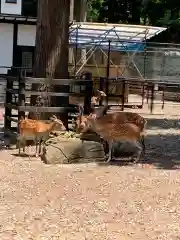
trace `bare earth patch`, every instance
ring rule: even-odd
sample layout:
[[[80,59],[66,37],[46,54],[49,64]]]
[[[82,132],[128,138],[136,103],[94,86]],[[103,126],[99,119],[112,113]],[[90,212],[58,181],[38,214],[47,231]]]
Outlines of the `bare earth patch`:
[[[118,165],[96,164],[46,165],[34,158],[22,158],[11,155],[12,151],[1,151],[0,168],[0,239],[5,240],[41,240],[54,240],[58,239],[63,240],[107,240],[115,239],[122,240],[138,239],[140,240],[153,239],[166,240],[176,240],[180,239],[180,175],[179,167],[180,161],[180,150],[178,116],[172,118],[169,114],[173,109],[166,109],[165,116],[161,115],[147,116],[149,119],[146,141],[147,149],[147,153],[144,160],[148,165],[140,163],[136,165]]]

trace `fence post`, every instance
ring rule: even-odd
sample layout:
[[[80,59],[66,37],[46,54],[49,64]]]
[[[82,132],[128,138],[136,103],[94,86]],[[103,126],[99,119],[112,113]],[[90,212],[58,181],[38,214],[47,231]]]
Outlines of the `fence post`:
[[[84,114],[89,114],[91,111],[91,99],[93,92],[93,86],[92,73],[88,72],[85,75],[84,86],[85,84],[85,88],[84,95],[85,93],[84,102]]]
[[[141,93],[142,99],[142,104],[141,102],[142,105],[142,109],[144,105],[145,89],[145,82],[143,82],[142,95]]]
[[[126,80],[123,80],[122,83],[122,95],[123,93],[122,100],[122,105],[121,110],[124,111],[124,107],[126,95],[125,92],[126,94]]]
[[[152,114],[154,106],[155,92],[155,86],[152,82],[151,91],[152,89],[151,98],[151,103],[150,108]]]
[[[67,130],[68,130],[68,116],[69,98],[70,86],[69,84],[67,85],[53,85],[54,92],[59,93],[64,93],[64,96],[52,96],[51,99],[51,106],[64,107],[66,108],[64,112],[62,112],[56,113],[57,117],[59,117],[62,121]],[[69,75],[68,73],[66,77],[67,83],[69,80]],[[56,75],[55,78],[56,80]]]
[[[106,99],[106,104],[108,104],[109,98],[109,83],[110,79],[109,78],[105,78],[107,79],[104,79],[105,83],[105,87]]]
[[[24,74],[22,74],[21,70],[19,73],[19,90],[18,94],[19,98],[18,107],[21,106],[25,106],[25,79]],[[25,115],[25,111],[19,111],[19,108],[18,111],[18,120],[20,120],[22,116],[24,119]]]
[[[8,70],[7,76],[6,80],[7,78],[6,85],[6,93],[5,104],[12,104],[12,92],[8,91],[13,88],[13,82],[11,78],[11,70]],[[5,129],[11,129],[11,120],[9,119],[12,115],[12,109],[6,106],[5,107],[5,112],[4,125]]]
[[[104,91],[105,82],[105,78],[101,77],[100,78],[100,91]],[[102,99],[100,99],[99,104],[101,107],[102,105]],[[107,97],[108,97],[108,96],[107,95]]]
[[[163,84],[162,95],[162,109],[164,109],[165,99],[165,84]]]

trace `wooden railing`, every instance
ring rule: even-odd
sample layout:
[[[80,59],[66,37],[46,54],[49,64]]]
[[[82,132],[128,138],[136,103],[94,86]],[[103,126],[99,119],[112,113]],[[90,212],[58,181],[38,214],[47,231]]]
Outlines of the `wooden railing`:
[[[79,77],[68,79],[54,79],[40,78],[26,77],[21,73],[16,72],[14,75],[12,71],[9,71],[7,77],[5,108],[5,129],[13,130],[12,122],[16,123],[15,129],[17,132],[17,124],[21,116],[25,116],[28,112],[41,113],[52,113],[59,114],[63,113],[67,114],[67,119],[70,124],[73,117],[75,119],[77,110],[76,107],[80,103],[84,105],[85,113],[88,114],[91,108],[91,99],[94,88],[99,89],[105,92],[107,96],[106,100],[109,106],[114,106],[109,102],[113,99],[119,100],[121,109],[135,107],[142,108],[145,96],[150,99],[150,110],[153,111],[155,95],[155,86],[156,82],[150,81],[145,81],[136,79],[110,78],[112,79],[102,78],[92,79],[92,74],[88,72]],[[30,100],[31,96],[43,96],[46,94],[52,98],[56,97],[57,100],[54,105],[46,106],[37,106],[31,105]],[[138,105],[133,103],[129,103],[128,100],[129,93],[132,93],[132,89],[137,89],[142,97],[142,102]],[[58,89],[55,93],[53,89],[47,92],[38,90],[39,91],[32,90],[32,84],[49,84],[54,87],[55,85]],[[162,105],[162,109],[164,106],[164,93],[170,85],[164,84],[163,83]],[[59,90],[60,86],[66,87],[66,91]],[[112,87],[115,87],[115,92],[112,91]],[[61,101],[64,97],[65,101]]]
[[[76,107],[80,102],[79,98],[83,98],[83,102],[85,113],[89,113],[91,106],[91,99],[93,88],[92,75],[88,73],[84,76],[84,79],[55,79],[39,78],[25,77],[21,75],[12,76],[11,71],[9,71],[7,78],[6,90],[5,111],[5,129],[14,129],[12,126],[12,122],[18,123],[19,119],[23,116],[27,115],[29,112],[33,113],[51,113],[55,114],[66,113],[69,121],[72,119],[72,115],[77,111]],[[44,96],[46,95],[51,98],[56,96],[56,102],[55,106],[37,106],[31,105],[30,100],[31,96]],[[42,91],[32,91],[32,84],[49,84],[54,87],[67,86],[66,92]],[[73,97],[77,100],[73,103],[69,103],[69,98]],[[76,87],[74,90],[74,85]],[[14,128],[17,129],[17,126]]]

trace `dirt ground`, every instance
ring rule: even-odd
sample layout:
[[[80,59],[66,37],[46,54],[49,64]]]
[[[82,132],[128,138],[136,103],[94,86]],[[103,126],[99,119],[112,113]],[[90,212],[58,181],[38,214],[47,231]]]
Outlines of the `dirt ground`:
[[[180,112],[180,105],[169,104],[165,106],[164,112],[158,104],[153,115],[149,115],[147,106],[142,110],[132,110],[138,111],[148,119],[147,133],[146,140],[147,151],[142,163],[135,165],[130,165],[119,162],[115,164],[97,164],[93,163],[87,164],[65,165],[45,165],[39,159],[31,158],[22,158],[11,155],[18,150],[9,151],[4,149],[1,153],[0,166],[0,176],[1,180],[0,189],[0,239],[3,240],[58,240],[107,240],[115,239],[122,240],[145,240],[150,239],[167,240],[176,240],[180,239],[180,172],[179,168],[180,164],[180,128],[179,124]]]

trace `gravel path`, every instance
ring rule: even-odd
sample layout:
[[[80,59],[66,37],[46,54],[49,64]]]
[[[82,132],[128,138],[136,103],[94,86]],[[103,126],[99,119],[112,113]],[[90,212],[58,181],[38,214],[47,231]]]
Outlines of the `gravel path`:
[[[142,165],[134,166],[97,166],[93,164],[86,165],[56,166],[50,166],[44,165],[36,160],[28,161],[16,158],[10,157],[8,153],[4,152],[4,160],[0,161],[1,166],[0,171],[1,180],[0,191],[0,239],[24,239],[22,240],[31,239],[83,239],[147,239],[179,239],[180,233],[179,220],[180,222],[180,175],[178,170],[167,170],[142,167]]]
[[[165,113],[167,115],[155,115],[153,116],[145,115],[148,119],[148,127],[146,140],[147,152],[144,160],[149,164],[128,165],[118,164],[115,165],[99,164],[58,165],[54,166],[45,165],[35,158],[24,158],[16,157],[10,154],[17,151],[2,151],[0,162],[0,176],[1,180],[0,191],[0,240],[9,240],[54,240],[58,239],[63,240],[109,240],[113,239],[124,240],[144,240],[148,239],[169,240],[176,240],[180,239],[180,174],[179,167],[180,163],[179,120],[178,111],[176,111],[173,117],[168,114],[172,112],[171,106]]]

